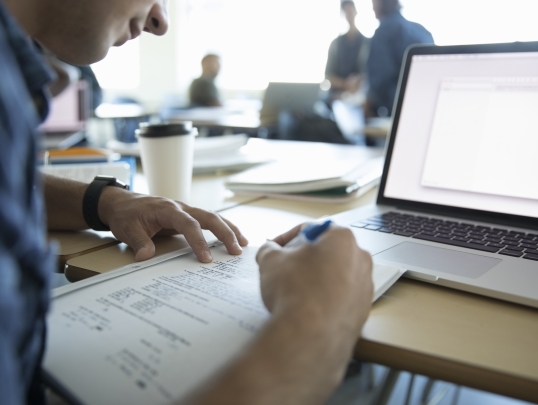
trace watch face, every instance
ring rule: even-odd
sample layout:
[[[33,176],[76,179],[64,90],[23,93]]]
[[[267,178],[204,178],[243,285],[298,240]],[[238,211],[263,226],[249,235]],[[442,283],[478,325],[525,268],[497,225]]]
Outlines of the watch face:
[[[112,176],[103,175],[99,175],[95,177],[94,180],[99,180],[115,182],[117,180],[116,178]]]
[[[123,182],[119,180],[112,176],[100,175],[99,175],[94,178],[94,181],[102,181],[107,183],[107,185],[128,189],[129,188],[126,183]]]

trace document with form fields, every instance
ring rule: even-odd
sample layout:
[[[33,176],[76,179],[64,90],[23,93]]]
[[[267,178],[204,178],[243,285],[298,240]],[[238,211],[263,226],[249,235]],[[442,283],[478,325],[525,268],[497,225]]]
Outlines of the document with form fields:
[[[230,256],[222,244],[212,248],[213,262],[208,264],[200,263],[192,253],[177,257],[143,268],[141,263],[133,265],[56,290],[48,320],[48,343],[43,367],[47,382],[70,401],[84,405],[111,404],[166,404],[184,397],[235,358],[263,327],[270,315],[263,304],[260,292],[258,266],[254,260],[258,247],[246,247],[242,256]],[[375,300],[388,289],[404,272],[396,267],[376,265],[374,270]]]

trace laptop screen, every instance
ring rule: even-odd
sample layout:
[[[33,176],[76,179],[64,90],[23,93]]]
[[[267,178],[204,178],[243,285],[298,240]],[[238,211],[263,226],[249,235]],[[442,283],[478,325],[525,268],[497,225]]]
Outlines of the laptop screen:
[[[538,52],[515,52],[509,53],[412,54],[396,130],[383,196],[388,198],[528,217],[538,217],[538,66]]]

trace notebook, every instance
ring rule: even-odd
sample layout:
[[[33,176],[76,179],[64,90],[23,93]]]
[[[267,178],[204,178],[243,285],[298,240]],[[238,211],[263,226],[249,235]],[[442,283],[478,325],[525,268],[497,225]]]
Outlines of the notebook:
[[[379,184],[384,160],[381,150],[377,149],[372,150],[352,148],[353,153],[329,156],[301,155],[290,160],[285,159],[257,167],[232,176],[225,183],[226,187],[235,193],[260,195],[277,198],[310,201],[335,202],[344,202],[362,195]]]
[[[335,221],[352,227],[360,245],[372,254],[375,262],[401,266],[407,269],[406,276],[431,283],[526,305],[538,308],[538,158],[538,42],[455,46],[416,46],[409,49],[404,60],[384,168],[376,204],[337,215]]]

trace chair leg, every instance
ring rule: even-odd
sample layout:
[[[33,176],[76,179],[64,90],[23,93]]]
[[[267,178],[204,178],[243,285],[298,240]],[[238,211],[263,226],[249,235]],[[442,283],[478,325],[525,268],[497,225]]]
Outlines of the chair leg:
[[[424,388],[423,391],[421,399],[421,405],[425,405],[428,403],[428,399],[435,383],[434,379],[429,378],[428,379]]]
[[[429,378],[424,388],[421,400],[421,405],[438,405],[447,394],[450,390],[451,386],[447,384],[440,389],[430,398],[430,395],[433,390],[434,385],[436,380]]]
[[[391,396],[395,386],[402,371],[392,369],[388,369],[383,377],[382,381],[375,389],[370,405],[386,405],[388,402]]]
[[[455,389],[452,401],[452,405],[457,405],[458,403],[461,390],[461,385],[460,387],[459,385],[455,387]]]
[[[415,380],[415,373],[411,374],[411,379],[408,388],[406,396],[405,405],[410,405],[410,402],[413,389]]]

